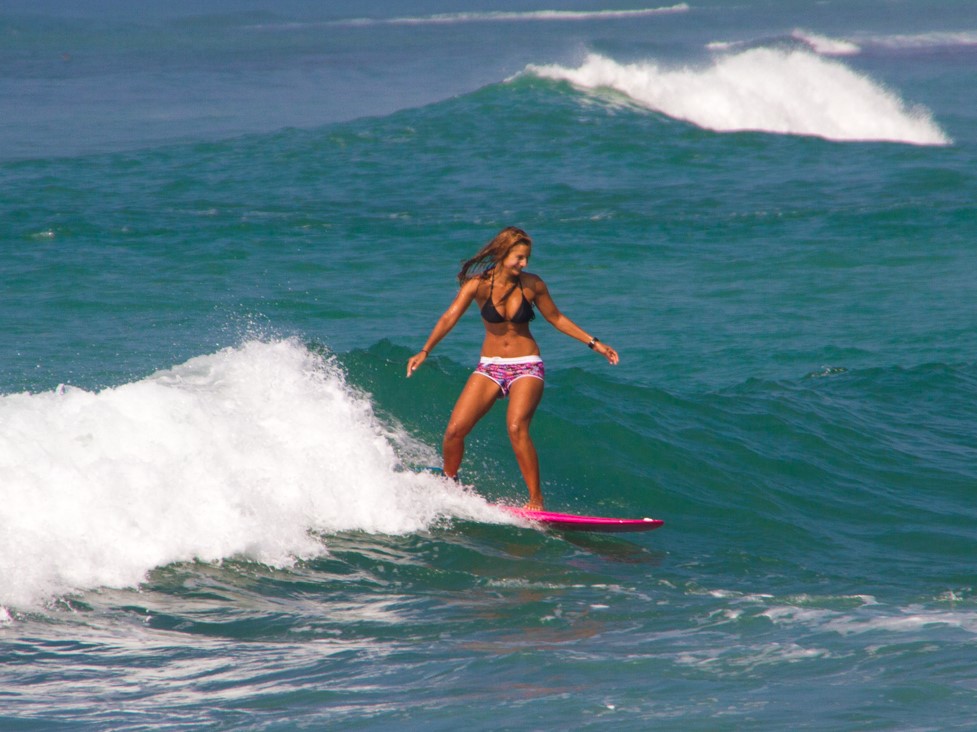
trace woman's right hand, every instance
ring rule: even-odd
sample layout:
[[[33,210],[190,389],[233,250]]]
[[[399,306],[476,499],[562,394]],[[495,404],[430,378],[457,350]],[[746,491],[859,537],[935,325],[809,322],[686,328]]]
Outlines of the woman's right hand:
[[[418,367],[426,360],[427,352],[422,350],[413,356],[408,360],[406,376],[409,378]]]

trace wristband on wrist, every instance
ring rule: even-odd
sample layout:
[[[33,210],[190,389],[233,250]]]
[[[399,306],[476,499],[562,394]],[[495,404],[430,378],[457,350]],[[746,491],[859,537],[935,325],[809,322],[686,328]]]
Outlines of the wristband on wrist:
[[[588,344],[588,346],[591,350],[595,349],[595,345],[599,342],[599,338],[593,336]]]

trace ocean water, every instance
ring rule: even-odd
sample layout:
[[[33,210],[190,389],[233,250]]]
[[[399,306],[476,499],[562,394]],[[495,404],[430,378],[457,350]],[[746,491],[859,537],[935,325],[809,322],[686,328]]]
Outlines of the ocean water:
[[[153,4],[6,0],[0,12],[0,709],[2,730],[377,729],[972,729],[977,718],[977,500],[977,4],[928,0],[634,2],[221,2]],[[622,354],[615,368],[538,319],[532,326],[547,363],[547,392],[533,424],[549,509],[664,519],[657,532],[609,536],[544,532],[514,521],[490,504],[525,500],[499,408],[471,436],[459,486],[411,467],[438,464],[441,429],[478,353],[482,327],[473,308],[410,381],[403,369],[455,293],[457,264],[508,224],[525,227],[536,241],[530,269],[544,278],[561,309]]]

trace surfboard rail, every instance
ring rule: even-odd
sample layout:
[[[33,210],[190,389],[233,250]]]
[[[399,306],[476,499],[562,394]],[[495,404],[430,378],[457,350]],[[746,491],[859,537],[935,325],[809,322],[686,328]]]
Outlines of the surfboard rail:
[[[535,510],[511,506],[499,505],[502,509],[523,519],[555,529],[571,531],[590,531],[616,533],[647,531],[659,528],[664,524],[664,520],[649,518],[626,518],[591,516]]]

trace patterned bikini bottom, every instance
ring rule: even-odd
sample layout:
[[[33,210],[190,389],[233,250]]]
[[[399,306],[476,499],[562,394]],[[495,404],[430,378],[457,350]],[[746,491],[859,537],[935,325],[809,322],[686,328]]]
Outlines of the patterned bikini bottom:
[[[487,377],[497,383],[501,389],[503,397],[507,396],[512,383],[523,377],[530,377],[544,380],[544,363],[539,355],[512,358],[490,357],[482,357],[475,372]]]

